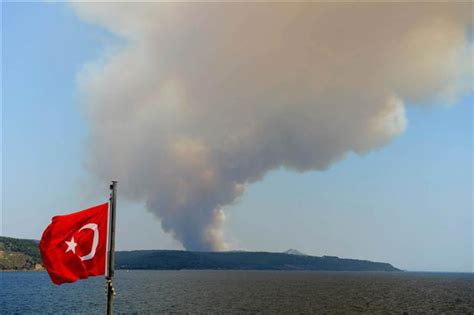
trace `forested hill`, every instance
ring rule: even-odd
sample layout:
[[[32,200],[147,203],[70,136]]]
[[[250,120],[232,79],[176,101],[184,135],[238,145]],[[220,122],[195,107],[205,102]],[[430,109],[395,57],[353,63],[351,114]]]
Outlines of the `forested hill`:
[[[32,240],[20,239],[0,236],[0,270],[42,270],[40,252],[38,246],[38,241]]]
[[[121,269],[144,269],[167,270],[194,269],[243,270],[316,270],[339,271],[398,271],[400,270],[387,263],[373,262],[364,260],[346,259],[330,256],[324,256],[320,257],[303,255],[296,255],[284,253],[256,252],[199,252],[164,250],[142,250],[138,251],[120,251],[116,253],[116,268]]]
[[[373,262],[364,260],[346,259],[330,256],[317,257],[305,255],[295,250],[290,250],[284,253],[233,251],[229,252],[199,252],[168,250],[139,250],[137,251],[117,251],[115,264],[117,269],[180,270],[184,269],[197,270],[209,269],[222,270],[316,270],[339,271],[399,271],[388,263]],[[41,258],[38,246],[38,241],[12,238],[0,236],[0,270],[42,270],[41,263]]]

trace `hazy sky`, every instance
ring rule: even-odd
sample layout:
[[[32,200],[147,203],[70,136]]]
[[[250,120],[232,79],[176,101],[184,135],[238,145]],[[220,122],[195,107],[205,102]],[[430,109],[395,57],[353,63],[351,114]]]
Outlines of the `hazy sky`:
[[[315,171],[303,173],[291,172],[283,169],[271,171],[262,181],[250,185],[235,205],[225,206],[224,238],[235,249],[283,251],[291,247],[312,255],[330,255],[390,262],[399,268],[413,270],[473,271],[473,131],[472,127],[474,95],[473,91],[451,106],[407,107],[407,129],[386,146],[361,156],[351,154],[325,172]],[[97,182],[85,169],[85,140],[90,132],[78,86],[78,75],[86,63],[93,62],[111,53],[110,47],[121,47],[122,41],[102,28],[83,22],[67,4],[3,3],[2,8],[2,197],[1,235],[38,239],[53,215],[77,210],[107,199],[108,186],[97,189]],[[117,249],[181,248],[180,244],[162,231],[158,219],[147,211],[144,203],[127,201],[119,196],[117,223]]]

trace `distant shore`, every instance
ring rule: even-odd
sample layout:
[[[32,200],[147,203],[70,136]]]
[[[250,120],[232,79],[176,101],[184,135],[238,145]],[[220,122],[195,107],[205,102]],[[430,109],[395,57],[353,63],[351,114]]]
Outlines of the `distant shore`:
[[[314,256],[306,255],[296,250],[292,249],[281,253],[269,252],[230,251],[224,252],[198,252],[179,250],[152,250],[116,251],[116,269],[140,270],[260,270],[317,271],[371,271],[392,272],[401,270],[388,263],[354,259],[342,258],[334,256]],[[28,240],[5,237],[0,237],[0,270],[9,272],[22,271],[44,271],[37,240]]]

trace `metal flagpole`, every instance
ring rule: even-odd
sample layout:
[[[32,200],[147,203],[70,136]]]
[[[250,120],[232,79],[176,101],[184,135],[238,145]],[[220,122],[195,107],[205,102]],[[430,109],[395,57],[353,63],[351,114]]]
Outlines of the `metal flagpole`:
[[[116,202],[116,197],[117,181],[112,181],[110,186],[111,192],[110,199],[110,223],[109,246],[109,250],[107,254],[108,262],[106,279],[107,283],[107,315],[111,315],[113,307],[113,298],[115,295],[115,291],[113,286],[114,268],[114,263],[115,255],[114,251],[115,243],[115,236]]]

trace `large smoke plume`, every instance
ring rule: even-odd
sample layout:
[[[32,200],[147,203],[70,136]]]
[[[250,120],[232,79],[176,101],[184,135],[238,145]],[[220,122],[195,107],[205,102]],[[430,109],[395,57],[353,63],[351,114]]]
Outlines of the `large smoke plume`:
[[[147,209],[160,218],[163,229],[170,233],[189,250],[223,250],[227,248],[221,229],[225,216],[222,208],[236,201],[248,185],[261,179],[268,171],[282,167],[298,171],[323,170],[350,152],[361,154],[384,144],[406,128],[405,104],[448,104],[462,93],[472,89],[472,52],[468,37],[472,32],[472,4],[428,4],[372,3],[368,4],[276,3],[119,3],[73,4],[79,15],[90,22],[97,23],[126,39],[127,43],[96,65],[87,67],[81,77],[81,84],[87,94],[87,113],[91,127],[89,168],[102,180],[119,179],[122,192],[132,199],[146,201]]]

